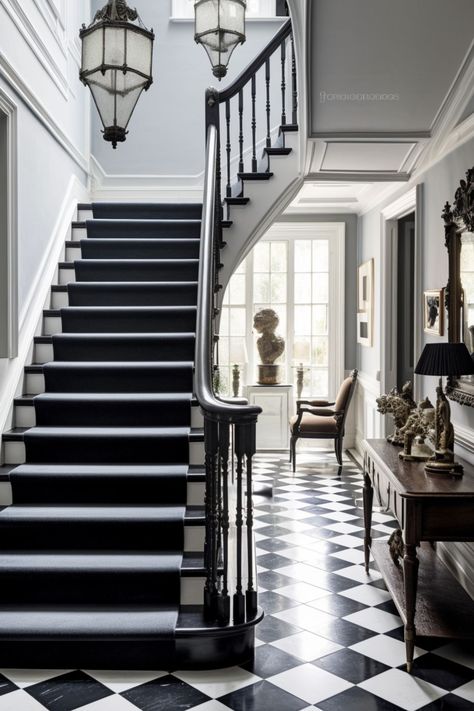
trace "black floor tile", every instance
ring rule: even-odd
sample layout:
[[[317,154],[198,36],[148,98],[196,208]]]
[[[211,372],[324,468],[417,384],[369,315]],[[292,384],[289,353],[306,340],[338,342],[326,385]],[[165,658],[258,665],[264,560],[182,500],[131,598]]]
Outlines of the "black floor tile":
[[[272,552],[263,555],[257,556],[257,564],[265,568],[272,570],[283,567],[289,564],[289,559],[285,557]]]
[[[390,668],[386,665],[349,649],[344,649],[311,662],[315,665],[350,682],[357,684],[385,671]]]
[[[399,707],[379,697],[373,695],[358,687],[353,687],[344,692],[318,703],[318,707],[323,711],[344,711],[345,709],[352,711],[401,711]]]
[[[277,538],[269,538],[267,539],[259,540],[256,546],[260,549],[263,549],[270,552],[274,552],[282,549],[292,547],[290,544]]]
[[[0,673],[0,696],[10,693],[18,689],[18,687],[10,680],[6,677]]]
[[[273,589],[284,587],[291,584],[295,582],[293,578],[273,571],[267,571],[258,574],[258,581],[259,585],[269,590],[275,590]]]
[[[111,690],[90,676],[81,671],[73,671],[27,687],[24,690],[50,711],[71,711],[85,705],[97,701],[113,694]]]
[[[367,608],[367,606],[351,599],[338,594],[333,594],[318,599],[313,602],[312,605],[323,611],[338,617],[344,617]]]
[[[181,711],[185,711],[205,702],[210,698],[197,689],[189,685],[172,675],[167,675],[128,690],[121,693],[123,697],[136,706],[142,711],[168,711],[175,709]]]
[[[269,537],[277,537],[285,535],[291,533],[290,530],[278,525],[269,525],[258,529],[258,533],[264,536]]]
[[[329,622],[323,619],[318,634],[343,646],[348,647],[374,636],[376,633],[368,629],[339,618],[335,617]]]
[[[448,694],[429,704],[422,707],[419,711],[473,711],[474,705],[473,703],[453,694]]]
[[[259,624],[256,631],[256,634],[259,639],[265,642],[270,642],[278,640],[301,631],[299,628],[275,617],[271,615],[267,615]]]
[[[234,711],[299,711],[309,705],[303,701],[266,681],[261,681],[220,698],[219,701],[227,706]]]
[[[426,681],[451,691],[471,681],[474,677],[474,671],[463,665],[458,664],[432,653],[428,653],[414,660],[413,665],[413,675]]]
[[[255,655],[254,660],[244,665],[243,668],[265,679],[269,677],[287,670],[298,666],[303,663],[301,660],[271,645],[266,644],[258,647],[255,651]]]
[[[267,615],[297,606],[300,603],[273,591],[266,591],[259,594],[259,604]]]

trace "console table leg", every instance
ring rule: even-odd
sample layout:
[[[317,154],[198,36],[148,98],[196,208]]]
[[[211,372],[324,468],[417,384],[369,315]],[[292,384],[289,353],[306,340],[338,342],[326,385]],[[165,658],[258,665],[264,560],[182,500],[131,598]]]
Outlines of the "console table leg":
[[[369,572],[370,552],[370,547],[372,542],[371,535],[372,510],[373,502],[373,489],[370,477],[366,470],[364,470],[363,504],[364,512],[364,524],[365,528],[364,547],[365,569],[367,573]]]
[[[417,588],[418,570],[419,563],[415,545],[406,545],[405,549],[404,564],[404,577],[405,593],[406,615],[407,619],[405,627],[405,636],[407,667],[407,672],[411,674],[414,653],[415,639],[416,632],[415,627],[415,617]]]

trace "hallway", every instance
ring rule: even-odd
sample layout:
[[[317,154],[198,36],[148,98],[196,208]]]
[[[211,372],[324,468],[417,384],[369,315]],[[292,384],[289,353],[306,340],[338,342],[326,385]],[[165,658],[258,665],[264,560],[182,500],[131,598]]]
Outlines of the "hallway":
[[[363,531],[362,511],[353,503],[361,498],[361,472],[351,459],[345,457],[342,475],[339,479],[332,455],[316,452],[299,454],[297,475],[292,477],[288,463],[277,454],[256,455],[255,481],[274,486],[272,499],[259,496],[255,500],[257,550],[259,570],[260,602],[267,615],[258,628],[255,664],[214,671],[162,671],[148,672],[45,670],[2,670],[0,680],[0,711],[72,711],[80,708],[86,711],[160,711],[193,709],[201,711],[315,711],[339,711],[346,708],[355,711],[468,711],[474,705],[474,654],[460,645],[420,639],[412,677],[404,672],[405,651],[401,621],[373,563],[369,579],[364,573],[362,545]],[[374,513],[373,536],[388,537],[395,523],[388,514]]]

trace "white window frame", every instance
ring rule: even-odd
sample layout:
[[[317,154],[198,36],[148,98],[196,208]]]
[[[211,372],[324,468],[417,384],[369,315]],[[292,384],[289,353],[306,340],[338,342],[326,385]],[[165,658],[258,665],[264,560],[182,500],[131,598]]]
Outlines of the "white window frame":
[[[329,243],[329,270],[328,319],[329,323],[328,340],[328,351],[330,355],[330,362],[328,366],[328,396],[330,400],[334,399],[345,376],[345,223],[311,222],[313,223],[275,223],[265,234],[261,241],[284,241],[290,243],[295,240],[304,240],[327,239]],[[257,362],[254,346],[253,323],[253,279],[254,275],[253,250],[246,258],[246,342],[249,361],[246,367],[246,385],[253,385]],[[286,356],[282,383],[294,383],[292,358],[293,348],[293,328],[289,328],[294,310],[294,282],[295,278],[294,265],[294,249],[289,249],[287,265],[287,289],[288,299],[286,304],[288,321],[287,328]],[[311,396],[316,396],[320,393],[310,393]]]
[[[271,19],[275,19],[276,15],[276,0],[257,0],[258,4],[258,10],[254,11],[251,6],[247,8],[246,20]],[[185,21],[194,20],[194,0],[172,0],[171,15],[171,19]],[[248,4],[255,2],[255,0],[248,0]],[[277,19],[281,19],[279,16]]]
[[[0,357],[15,358],[18,354],[18,248],[17,179],[17,106],[9,96],[0,88],[0,111],[6,119],[6,165],[7,193],[6,198],[7,212],[4,227],[6,231],[6,263],[2,265],[0,272],[1,276],[2,290],[1,298],[6,300],[7,308],[7,319],[6,328],[2,330],[2,351]]]

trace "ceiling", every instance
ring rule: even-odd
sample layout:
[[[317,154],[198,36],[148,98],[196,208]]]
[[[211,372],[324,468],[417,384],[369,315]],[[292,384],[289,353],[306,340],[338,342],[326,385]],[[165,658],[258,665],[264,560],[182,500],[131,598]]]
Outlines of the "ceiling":
[[[309,42],[310,53],[309,86],[309,152],[307,170],[309,181],[332,181],[333,199],[346,197],[347,181],[357,180],[366,186],[379,181],[406,181],[429,150],[429,145],[439,132],[449,130],[472,113],[474,106],[474,0],[344,0],[312,0]],[[360,189],[353,189],[352,198],[359,200]]]

